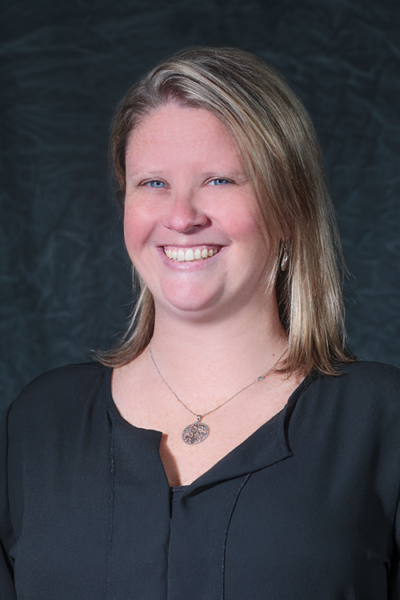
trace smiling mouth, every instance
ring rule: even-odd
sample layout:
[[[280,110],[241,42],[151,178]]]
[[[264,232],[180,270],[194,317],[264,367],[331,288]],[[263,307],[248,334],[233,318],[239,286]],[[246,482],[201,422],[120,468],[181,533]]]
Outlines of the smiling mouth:
[[[163,250],[166,256],[173,261],[184,262],[197,261],[204,260],[213,256],[219,252],[220,247],[208,247],[201,246],[197,247],[182,249],[184,248],[178,248],[164,247]]]

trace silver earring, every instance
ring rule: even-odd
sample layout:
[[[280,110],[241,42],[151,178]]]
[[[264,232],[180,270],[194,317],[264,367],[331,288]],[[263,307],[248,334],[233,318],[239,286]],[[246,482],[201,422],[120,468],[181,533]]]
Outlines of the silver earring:
[[[285,245],[283,255],[281,262],[280,267],[283,272],[287,270],[288,265],[289,261],[289,254],[287,249]]]

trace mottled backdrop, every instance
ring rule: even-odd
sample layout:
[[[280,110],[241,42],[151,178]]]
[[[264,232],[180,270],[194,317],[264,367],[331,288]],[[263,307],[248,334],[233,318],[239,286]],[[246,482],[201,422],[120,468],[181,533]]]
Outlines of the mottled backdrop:
[[[26,382],[42,371],[65,363],[86,360],[88,348],[106,348],[126,322],[131,300],[129,264],[122,244],[121,218],[116,207],[107,168],[107,141],[109,124],[115,105],[133,81],[161,58],[187,45],[233,45],[249,50],[266,59],[284,75],[310,111],[318,133],[336,209],[346,257],[352,277],[346,285],[347,318],[350,346],[360,357],[400,365],[400,129],[400,2],[389,0],[181,0],[2,0],[0,5],[1,231],[1,333],[0,408],[8,403]]]

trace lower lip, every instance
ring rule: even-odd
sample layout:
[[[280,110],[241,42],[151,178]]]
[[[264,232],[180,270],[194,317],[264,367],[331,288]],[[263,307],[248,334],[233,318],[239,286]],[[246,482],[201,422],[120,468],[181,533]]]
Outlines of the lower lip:
[[[204,259],[189,261],[178,261],[173,259],[169,259],[166,255],[163,248],[161,246],[158,250],[165,264],[169,267],[176,270],[199,270],[205,268],[212,265],[220,254],[223,253],[226,247],[221,247],[218,252],[211,257]]]

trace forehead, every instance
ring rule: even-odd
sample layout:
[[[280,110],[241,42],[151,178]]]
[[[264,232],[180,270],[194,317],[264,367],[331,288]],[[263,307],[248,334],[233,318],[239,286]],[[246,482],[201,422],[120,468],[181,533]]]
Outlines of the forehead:
[[[127,164],[133,162],[137,165],[149,160],[155,161],[170,162],[174,160],[196,162],[200,163],[205,162],[210,163],[214,162],[216,166],[226,163],[235,163],[236,167],[242,163],[234,140],[227,128],[217,117],[207,110],[199,108],[190,108],[171,103],[157,109],[144,119],[133,131],[128,140],[126,155]]]

